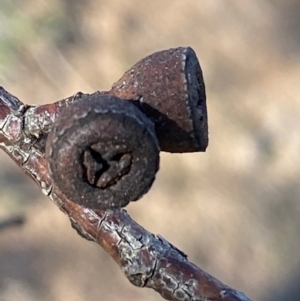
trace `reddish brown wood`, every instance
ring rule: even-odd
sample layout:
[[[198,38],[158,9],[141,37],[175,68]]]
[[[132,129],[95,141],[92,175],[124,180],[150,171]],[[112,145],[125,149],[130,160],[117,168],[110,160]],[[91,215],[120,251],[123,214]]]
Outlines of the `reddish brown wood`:
[[[170,49],[157,52],[150,55],[141,60],[126,72],[113,86],[109,93],[132,102],[137,106],[154,122],[156,129],[156,133],[162,150],[168,152],[176,153],[205,151],[208,145],[208,130],[206,100],[205,86],[201,68],[197,57],[194,51],[189,47],[177,47],[179,48]]]
[[[154,289],[163,297],[169,300],[234,301],[252,301],[244,294],[229,287],[188,261],[187,256],[164,239],[149,232],[132,220],[124,209],[118,210],[91,210],[74,203],[71,199],[67,199],[53,182],[49,174],[47,162],[45,158],[45,140],[50,129],[59,114],[61,108],[73,102],[79,94],[64,100],[48,105],[34,107],[25,105],[2,88],[0,88],[0,146],[41,188],[44,194],[48,195],[63,212],[68,215],[73,227],[85,238],[94,241],[104,248],[117,263],[131,283],[140,287],[148,287]]]
[[[76,203],[92,209],[101,209],[125,207],[128,203],[140,199],[150,188],[154,180],[159,167],[159,146],[154,129],[154,124],[134,105],[111,95],[96,93],[84,97],[61,113],[48,136],[46,146],[46,156],[51,176],[62,192]]]

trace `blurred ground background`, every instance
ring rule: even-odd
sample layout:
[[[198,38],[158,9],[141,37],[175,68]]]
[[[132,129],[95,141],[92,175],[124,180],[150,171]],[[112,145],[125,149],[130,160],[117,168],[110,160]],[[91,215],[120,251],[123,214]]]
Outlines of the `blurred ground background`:
[[[0,0],[0,85],[27,103],[49,103],[69,96],[78,91],[89,92],[108,89],[128,69],[138,60],[155,51],[180,46],[191,46],[196,51],[202,67],[206,84],[209,119],[210,143],[207,153],[178,155],[162,154],[160,171],[152,190],[139,202],[127,208],[132,217],[149,230],[160,234],[189,255],[190,260],[227,284],[243,291],[252,298],[258,300],[299,300],[300,251],[300,155],[300,84],[300,2],[295,0],[278,1],[210,0],[95,1],[91,0]],[[0,301],[69,300],[162,300],[159,295],[148,289],[138,289],[129,284],[116,265],[102,249],[78,236],[71,228],[68,220],[13,163],[5,154],[0,152],[0,218],[16,213],[24,213],[28,221],[23,227],[9,229],[0,233]]]

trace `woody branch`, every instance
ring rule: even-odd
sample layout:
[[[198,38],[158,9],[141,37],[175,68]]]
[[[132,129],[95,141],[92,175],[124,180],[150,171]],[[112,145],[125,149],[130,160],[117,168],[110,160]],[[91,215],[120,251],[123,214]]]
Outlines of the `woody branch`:
[[[0,92],[0,146],[20,168],[34,180],[41,188],[42,192],[50,198],[69,218],[73,227],[82,236],[99,244],[114,259],[131,283],[137,286],[151,288],[158,292],[161,296],[169,300],[179,300],[250,301],[244,294],[227,286],[195,265],[189,262],[186,255],[160,236],[150,233],[131,219],[124,209],[106,210],[91,210],[74,203],[71,199],[67,199],[53,182],[49,174],[47,162],[45,158],[45,141],[48,133],[60,112],[62,108],[73,102],[76,96],[65,99],[49,105],[31,106],[25,104],[1,87]]]

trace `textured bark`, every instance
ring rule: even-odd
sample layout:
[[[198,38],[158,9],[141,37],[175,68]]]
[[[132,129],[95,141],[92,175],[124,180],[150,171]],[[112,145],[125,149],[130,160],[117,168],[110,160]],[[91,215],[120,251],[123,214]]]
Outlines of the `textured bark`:
[[[24,104],[18,99],[0,87],[0,147],[17,163],[19,167],[38,183],[42,190],[69,218],[73,227],[83,237],[97,243],[105,249],[120,267],[131,283],[137,286],[151,288],[158,292],[163,297],[169,300],[236,301],[252,301],[244,294],[229,287],[188,261],[187,256],[163,238],[149,232],[132,220],[124,209],[104,210],[93,210],[85,208],[73,202],[65,197],[52,180],[45,157],[45,145],[47,136],[62,108],[66,107],[83,94],[79,94],[52,104],[40,106],[29,106]]]

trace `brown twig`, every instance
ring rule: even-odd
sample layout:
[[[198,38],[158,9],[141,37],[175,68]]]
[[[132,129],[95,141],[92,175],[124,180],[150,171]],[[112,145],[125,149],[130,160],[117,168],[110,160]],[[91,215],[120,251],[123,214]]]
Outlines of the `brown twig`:
[[[161,237],[151,234],[133,221],[123,209],[114,209],[137,199],[148,190],[152,183],[158,167],[158,149],[171,152],[184,152],[205,151],[208,141],[207,118],[205,88],[201,68],[195,53],[192,49],[180,47],[155,53],[138,62],[115,84],[109,92],[96,92],[91,95],[80,93],[52,104],[40,106],[27,106],[2,88],[0,90],[0,145],[20,167],[40,185],[44,194],[50,197],[60,209],[68,215],[72,225],[80,235],[101,245],[113,258],[121,268],[131,283],[140,287],[148,287],[155,290],[168,300],[219,300],[245,301],[250,300],[242,293],[230,288],[188,261],[186,255]]]
[[[44,194],[50,197],[55,203],[69,218],[73,227],[86,239],[94,241],[104,248],[117,263],[131,283],[137,286],[151,288],[160,293],[162,297],[169,300],[236,301],[252,301],[243,294],[225,285],[195,265],[189,262],[186,255],[161,237],[147,231],[130,218],[124,209],[106,210],[90,210],[79,205],[66,198],[53,182],[49,174],[48,167],[45,157],[45,141],[48,133],[60,112],[61,108],[66,106],[75,101],[79,94],[69,98],[49,105],[37,106],[29,106],[24,104],[18,99],[0,87],[0,146],[18,165],[24,171],[39,184]]]

